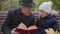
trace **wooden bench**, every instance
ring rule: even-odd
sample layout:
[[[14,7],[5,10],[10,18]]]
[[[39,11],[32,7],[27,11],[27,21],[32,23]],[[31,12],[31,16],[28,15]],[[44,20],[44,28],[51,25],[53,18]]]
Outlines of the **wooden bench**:
[[[2,34],[1,27],[3,23],[6,18],[8,12],[6,11],[0,11],[0,34]],[[57,16],[59,27],[60,27],[60,12],[58,16]],[[39,12],[33,12],[34,16],[35,14],[37,18],[38,16],[37,17],[38,13]],[[59,28],[59,29],[60,29],[60,28]]]

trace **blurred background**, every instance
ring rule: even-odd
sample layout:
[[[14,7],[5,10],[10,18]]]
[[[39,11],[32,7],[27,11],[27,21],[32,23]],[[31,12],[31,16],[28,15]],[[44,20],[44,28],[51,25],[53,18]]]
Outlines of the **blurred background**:
[[[0,11],[5,11],[12,8],[18,8],[19,6],[19,5],[18,1],[20,0],[0,0]],[[37,11],[40,4],[44,2],[45,1],[52,1],[53,3],[53,5],[52,9],[55,10],[60,11],[60,0],[34,0],[34,2],[36,5],[36,7],[32,9],[34,10],[32,11]]]
[[[7,10],[16,8],[20,8],[18,7],[20,6],[18,2],[20,0],[0,0],[0,34],[2,34],[1,29],[1,27],[3,23],[6,18],[8,12],[7,11]],[[59,24],[58,22],[60,28],[60,11],[59,13],[60,10],[60,0],[34,0],[34,2],[36,5],[36,7],[31,10],[34,11],[38,11],[40,4],[46,1],[47,2],[48,1],[52,1],[53,3],[52,10],[58,11],[59,12],[58,18],[57,16],[58,20]],[[59,31],[58,34],[60,34]]]

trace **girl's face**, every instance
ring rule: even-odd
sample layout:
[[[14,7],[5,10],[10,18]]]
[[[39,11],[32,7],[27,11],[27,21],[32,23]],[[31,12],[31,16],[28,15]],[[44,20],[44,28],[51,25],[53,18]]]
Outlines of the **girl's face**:
[[[40,13],[40,17],[44,17],[48,16],[48,13],[44,12],[46,11],[40,10],[39,15]]]

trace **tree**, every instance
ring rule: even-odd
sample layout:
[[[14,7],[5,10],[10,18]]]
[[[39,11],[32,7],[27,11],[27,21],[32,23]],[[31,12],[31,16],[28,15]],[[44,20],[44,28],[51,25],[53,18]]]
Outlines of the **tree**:
[[[0,0],[0,12],[2,9],[3,3],[7,0]]]
[[[35,9],[34,7],[33,10],[34,11],[38,11],[39,10],[39,6],[44,2],[50,1],[52,0],[34,0],[34,2],[36,5]]]
[[[53,4],[54,9],[59,10],[60,10],[60,0],[50,0],[52,1],[54,5]]]

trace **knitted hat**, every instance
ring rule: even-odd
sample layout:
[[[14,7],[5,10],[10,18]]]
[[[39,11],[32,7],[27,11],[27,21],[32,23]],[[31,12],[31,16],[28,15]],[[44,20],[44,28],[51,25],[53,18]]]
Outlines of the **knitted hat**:
[[[48,2],[44,2],[39,6],[39,10],[42,10],[49,14],[51,13],[51,8],[53,3],[50,1]]]

